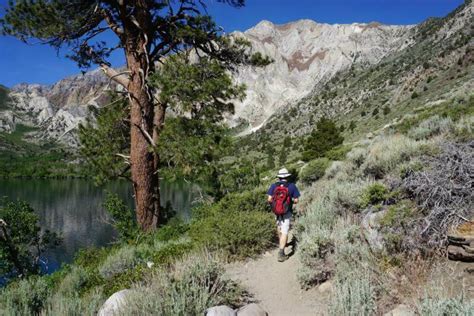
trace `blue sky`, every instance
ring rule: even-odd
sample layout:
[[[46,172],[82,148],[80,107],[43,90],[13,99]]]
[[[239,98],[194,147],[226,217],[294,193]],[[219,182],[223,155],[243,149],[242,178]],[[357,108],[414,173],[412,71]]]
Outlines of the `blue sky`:
[[[245,30],[253,26],[262,20],[268,20],[278,24],[284,23],[300,19],[311,19],[318,22],[335,23],[369,22],[376,21],[388,24],[411,24],[418,23],[429,17],[442,17],[461,4],[464,0],[247,0],[247,6],[238,10],[218,3],[214,0],[207,0],[209,12],[227,33],[236,30]],[[27,45],[13,38],[0,36],[0,84],[10,87],[23,82],[32,83],[51,84],[65,77],[80,72],[75,63],[65,58],[66,51],[62,51],[58,56],[55,50],[47,46],[39,45]],[[122,53],[116,53],[112,59],[112,65],[117,66],[124,64]],[[0,0],[0,17],[8,1]]]

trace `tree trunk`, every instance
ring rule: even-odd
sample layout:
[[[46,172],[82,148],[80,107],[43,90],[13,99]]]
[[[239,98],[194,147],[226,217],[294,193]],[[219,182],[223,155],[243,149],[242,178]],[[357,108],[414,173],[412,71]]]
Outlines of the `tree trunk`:
[[[160,205],[158,167],[152,147],[153,141],[151,135],[154,134],[154,104],[153,99],[146,83],[146,75],[150,71],[146,53],[143,49],[143,41],[138,39],[134,43],[133,47],[128,50],[126,54],[128,68],[131,72],[130,81],[128,86],[128,90],[130,98],[131,114],[131,142],[130,153],[131,175],[135,196],[135,203],[137,222],[145,232],[155,229],[158,224]]]

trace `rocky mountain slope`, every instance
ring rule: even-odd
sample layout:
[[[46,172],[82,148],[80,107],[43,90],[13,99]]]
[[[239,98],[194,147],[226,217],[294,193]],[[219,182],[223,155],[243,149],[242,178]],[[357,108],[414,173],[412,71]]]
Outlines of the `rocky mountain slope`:
[[[292,134],[305,134],[310,131],[315,118],[322,115],[348,114],[354,118],[359,114],[353,109],[371,108],[400,104],[408,100],[415,89],[424,91],[426,84],[422,81],[431,78],[434,93],[439,93],[436,83],[443,89],[448,89],[443,83],[446,76],[452,78],[448,68],[457,63],[462,54],[470,55],[466,48],[472,35],[472,2],[459,8],[446,18],[429,20],[417,26],[390,26],[377,23],[341,25],[331,25],[305,20],[279,25],[264,21],[244,32],[235,32],[235,36],[243,36],[252,43],[253,49],[273,58],[274,63],[264,68],[241,67],[235,75],[235,79],[247,86],[247,98],[242,102],[236,104],[236,114],[227,120],[230,126],[238,126],[245,134],[259,129],[265,125],[263,132],[270,131],[277,125],[285,125]],[[66,78],[51,86],[24,84],[13,87],[9,94],[8,106],[0,106],[0,132],[12,133],[18,123],[39,128],[27,135],[30,140],[55,140],[72,147],[77,145],[76,126],[86,118],[88,105],[100,106],[106,103],[110,82],[98,69],[83,74]],[[453,75],[457,78],[461,73],[471,77],[472,72],[462,71]],[[429,67],[425,67],[424,61],[430,61]],[[454,87],[461,89],[452,79]],[[470,87],[461,85],[465,89]]]
[[[319,118],[323,116],[334,118],[345,131],[346,140],[355,140],[368,133],[382,128],[386,128],[400,120],[403,115],[414,112],[417,108],[436,105],[448,100],[465,103],[474,90],[474,6],[471,1],[467,1],[446,17],[437,19],[430,19],[412,29],[408,47],[384,56],[377,64],[365,65],[355,64],[347,70],[338,73],[325,83],[321,82],[314,85],[311,92],[299,101],[275,112],[264,127],[248,138],[258,144],[265,143],[261,140],[277,135],[303,136],[311,132]]]
[[[247,96],[243,103],[237,105],[236,115],[250,124],[252,130],[256,130],[277,110],[284,109],[310,92],[316,84],[322,84],[328,81],[337,73],[348,68],[354,64],[364,66],[378,63],[384,57],[388,54],[401,50],[409,44],[413,26],[389,26],[378,23],[341,25],[333,25],[317,23],[310,20],[302,20],[282,25],[276,25],[268,21],[263,21],[244,33],[235,33],[248,39],[252,44],[253,48],[274,59],[274,63],[262,69],[256,69],[248,67],[239,69],[236,79],[248,87]]]
[[[375,64],[386,55],[402,49],[409,44],[413,26],[388,26],[377,23],[364,24],[338,25],[321,24],[306,19],[283,25],[276,25],[268,21],[263,21],[246,32],[235,32],[234,36],[243,36],[251,42],[254,50],[262,52],[276,61],[262,70],[249,67],[240,68],[235,76],[236,80],[248,87],[246,99],[237,105],[235,116],[227,120],[232,127],[241,124],[249,131],[257,129],[277,110],[300,99],[312,90],[315,84],[327,82],[339,71],[347,69],[353,64],[366,65]],[[98,69],[85,74],[64,79],[51,86],[24,84],[15,86],[10,93],[10,109],[1,111],[0,131],[12,132],[16,123],[21,123],[42,128],[34,136],[40,139],[51,138],[72,146],[78,144],[74,132],[87,114],[87,106],[91,104],[97,106],[105,103],[109,81]]]
[[[35,84],[21,84],[13,87],[9,94],[9,101],[6,106],[0,113],[0,131],[12,132],[19,123],[34,127],[41,127],[37,132],[31,135],[31,139],[41,140],[52,139],[70,146],[77,146],[76,128],[87,117],[87,106],[92,105],[98,106],[106,103],[109,80],[98,69],[81,75],[66,78],[51,86],[47,86]]]

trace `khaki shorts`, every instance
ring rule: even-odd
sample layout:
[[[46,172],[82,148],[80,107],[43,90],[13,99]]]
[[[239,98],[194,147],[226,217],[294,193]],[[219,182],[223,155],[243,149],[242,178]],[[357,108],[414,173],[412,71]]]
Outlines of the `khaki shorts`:
[[[291,212],[288,212],[283,215],[279,216],[276,216],[276,220],[277,226],[282,234],[286,234],[286,236],[289,232],[291,222],[292,214]]]

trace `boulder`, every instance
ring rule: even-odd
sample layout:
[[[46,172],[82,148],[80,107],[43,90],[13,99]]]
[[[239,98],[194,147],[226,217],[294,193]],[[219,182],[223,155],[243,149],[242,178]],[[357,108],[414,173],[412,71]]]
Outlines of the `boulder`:
[[[386,214],[386,210],[377,211],[374,209],[369,209],[368,213],[363,217],[362,223],[363,233],[370,247],[373,251],[382,252],[385,250],[385,245],[382,234],[379,231],[381,227],[380,221],[384,216]]]
[[[237,315],[236,311],[229,307],[224,305],[219,305],[221,306],[215,306],[207,309],[204,314],[206,316],[233,316]]]
[[[110,316],[119,315],[123,309],[126,304],[127,298],[129,298],[133,291],[128,289],[124,289],[113,294],[107,299],[98,312],[98,316]]]
[[[383,315],[386,316],[415,316],[415,312],[407,305],[403,304],[399,304],[393,310]]]
[[[252,303],[245,306],[244,306],[237,310],[237,315],[240,316],[266,316],[268,315],[258,304]]]
[[[318,290],[321,294],[332,293],[334,288],[333,282],[329,281],[327,281],[318,286]]]

